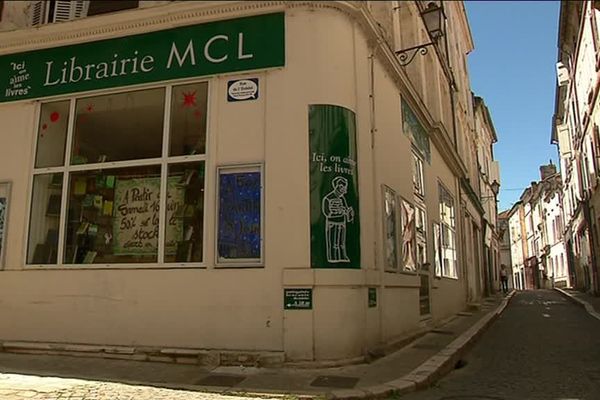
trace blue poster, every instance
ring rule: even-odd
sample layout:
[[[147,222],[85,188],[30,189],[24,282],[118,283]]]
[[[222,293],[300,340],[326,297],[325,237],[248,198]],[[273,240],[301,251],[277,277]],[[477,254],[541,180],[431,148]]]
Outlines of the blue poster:
[[[219,176],[218,254],[219,261],[247,259],[261,259],[261,177],[260,172],[238,172],[232,173],[222,172]]]

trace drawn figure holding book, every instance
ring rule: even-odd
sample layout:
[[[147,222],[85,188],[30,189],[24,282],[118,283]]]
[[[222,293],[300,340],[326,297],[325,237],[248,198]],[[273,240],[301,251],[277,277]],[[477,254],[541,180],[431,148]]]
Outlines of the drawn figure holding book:
[[[326,218],[325,231],[327,254],[327,260],[331,263],[345,263],[350,261],[347,255],[346,246],[346,223],[354,221],[354,212],[353,208],[348,206],[345,196],[348,190],[348,182],[346,178],[337,175],[332,181],[333,190],[326,195],[322,201],[322,212]]]

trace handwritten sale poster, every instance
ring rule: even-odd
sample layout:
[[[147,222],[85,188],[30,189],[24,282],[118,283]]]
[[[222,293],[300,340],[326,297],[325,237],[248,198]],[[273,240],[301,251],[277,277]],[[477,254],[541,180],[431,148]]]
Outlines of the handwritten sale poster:
[[[133,178],[117,179],[115,187],[114,214],[115,221],[113,225],[114,255],[150,255],[157,254],[159,229],[160,177],[148,177],[146,178]],[[166,217],[167,229],[166,235],[170,240],[165,245],[165,254],[176,254],[177,240],[182,240],[183,235],[182,220],[176,215],[184,206],[184,187],[179,184],[181,177],[175,176],[168,179],[167,213]]]

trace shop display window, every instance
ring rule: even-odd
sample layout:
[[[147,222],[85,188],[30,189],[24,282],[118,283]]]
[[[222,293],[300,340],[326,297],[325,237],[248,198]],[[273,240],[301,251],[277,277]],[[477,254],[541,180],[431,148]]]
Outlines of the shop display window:
[[[41,104],[30,212],[27,263],[31,265],[88,265],[187,263],[202,263],[204,251],[205,154],[208,84],[202,83],[133,91],[45,103]]]
[[[170,165],[168,175],[167,200],[167,212],[165,226],[165,262],[202,262],[203,225],[204,221],[204,180],[205,170],[204,161],[195,163],[182,163]]]
[[[161,157],[163,131],[165,88],[153,89],[77,99],[76,112],[72,149],[71,164],[76,165],[100,162],[144,159]]]
[[[69,111],[70,101],[55,102],[42,104],[40,112],[40,116],[38,130],[36,158],[35,165],[36,168],[54,167],[63,166],[65,157],[65,146],[67,135]]]
[[[27,262],[30,264],[53,264],[57,263],[59,223],[60,223],[63,180],[63,173],[53,173],[49,174],[40,174],[35,176],[33,182],[32,204],[30,217]]]
[[[160,166],[138,167],[74,172],[70,175],[64,264],[71,264],[157,262],[158,253],[158,239],[160,200]]]
[[[206,138],[207,98],[208,86],[206,82],[173,87],[171,107],[170,146],[169,156],[176,156],[200,154],[205,154]]]

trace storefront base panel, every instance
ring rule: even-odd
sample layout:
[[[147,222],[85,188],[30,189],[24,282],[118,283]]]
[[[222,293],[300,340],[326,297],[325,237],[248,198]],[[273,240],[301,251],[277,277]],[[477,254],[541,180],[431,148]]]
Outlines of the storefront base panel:
[[[419,328],[420,319],[419,310],[419,291],[418,287],[414,288],[394,287],[388,287],[384,289],[382,301],[384,306],[383,311],[383,323],[384,343],[391,344],[402,340],[404,337],[409,336]]]
[[[435,320],[443,320],[465,309],[467,305],[466,300],[466,292],[465,281],[447,278],[442,278],[440,279],[435,279],[434,281],[432,293],[432,314]]]
[[[7,321],[0,334],[0,342],[13,342],[76,343],[85,345],[163,348],[220,349],[235,351],[283,351],[282,332],[282,302],[279,278],[262,270],[112,270],[2,271],[0,282],[0,319]]]
[[[138,348],[117,346],[101,346],[58,343],[24,342],[1,342],[0,347],[2,352],[21,354],[56,355],[138,361],[162,362],[213,367],[222,366],[269,367],[281,366],[284,362],[285,357],[283,352],[233,351],[217,350],[160,348],[142,347]]]

